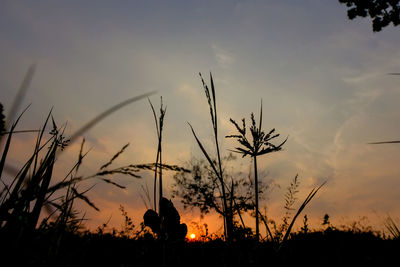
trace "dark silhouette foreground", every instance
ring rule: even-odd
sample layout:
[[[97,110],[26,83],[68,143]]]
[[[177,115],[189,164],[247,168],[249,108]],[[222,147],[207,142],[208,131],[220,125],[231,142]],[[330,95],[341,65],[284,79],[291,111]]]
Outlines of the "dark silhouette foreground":
[[[151,209],[147,210],[143,217],[144,223],[146,226],[150,227],[153,232],[160,238],[169,241],[183,241],[187,233],[187,228],[186,224],[180,222],[180,216],[178,212],[171,201],[165,198],[161,198],[160,203],[160,214]]]
[[[166,266],[294,266],[356,266],[388,266],[392,262],[398,262],[399,240],[386,239],[371,232],[362,232],[346,231],[328,228],[328,230],[294,234],[279,250],[274,242],[255,243],[254,240],[244,239],[233,242],[229,248],[226,242],[219,239],[206,242],[164,242],[149,235],[142,236],[136,240],[114,236],[110,234],[89,233],[75,234],[66,232],[60,233],[49,231],[37,231],[17,243],[15,239],[10,238],[3,232],[0,237],[1,243],[0,252],[3,256],[1,266],[163,266],[163,259]],[[160,257],[165,249],[165,258]]]

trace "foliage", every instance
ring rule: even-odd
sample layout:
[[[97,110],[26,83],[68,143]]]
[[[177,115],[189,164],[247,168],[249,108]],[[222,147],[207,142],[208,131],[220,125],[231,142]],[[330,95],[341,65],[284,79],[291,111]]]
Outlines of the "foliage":
[[[374,32],[378,32],[391,23],[395,26],[398,26],[400,23],[400,0],[339,0],[340,3],[345,4],[348,8],[347,12],[348,18],[352,20],[358,17],[365,17],[369,16],[372,20],[372,27]]]

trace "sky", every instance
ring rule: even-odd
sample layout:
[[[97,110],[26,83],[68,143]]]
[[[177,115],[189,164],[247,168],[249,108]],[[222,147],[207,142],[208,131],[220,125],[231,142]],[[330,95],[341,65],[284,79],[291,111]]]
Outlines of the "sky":
[[[4,1],[0,2],[0,75],[1,101],[7,115],[18,88],[29,66],[36,62],[36,72],[19,111],[31,104],[18,129],[38,129],[52,107],[55,120],[61,125],[67,122],[66,135],[71,134],[102,111],[124,100],[148,92],[157,91],[150,99],[157,109],[161,95],[167,108],[163,141],[163,157],[166,163],[184,165],[192,157],[203,157],[187,124],[191,123],[208,150],[213,152],[212,132],[207,103],[198,72],[208,81],[211,71],[215,81],[222,153],[226,154],[235,147],[235,142],[222,137],[235,132],[228,119],[250,118],[251,111],[258,117],[261,99],[263,103],[263,124],[266,131],[273,128],[288,140],[282,151],[261,157],[258,162],[263,182],[275,184],[262,203],[271,218],[279,221],[284,213],[284,192],[297,173],[300,181],[297,207],[314,186],[327,182],[304,212],[317,229],[325,213],[329,214],[333,224],[349,224],[355,220],[384,230],[384,219],[389,215],[400,224],[399,192],[400,188],[399,144],[368,145],[367,142],[396,140],[400,139],[400,98],[399,77],[387,74],[400,71],[400,29],[390,26],[375,34],[369,19],[348,20],[345,6],[336,1],[311,0],[263,1],[190,1]],[[156,129],[148,101],[144,99],[119,110],[85,133],[89,152],[81,169],[82,175],[91,175],[126,143],[131,144],[114,164],[118,166],[154,162],[157,148]],[[118,207],[122,204],[138,225],[146,208],[141,198],[143,185],[152,188],[152,173],[142,173],[143,178],[113,177],[128,188],[124,191],[99,181],[87,194],[100,209],[98,213],[83,203],[77,203],[77,208],[85,214],[87,227],[94,229],[109,219],[109,224],[118,228],[123,223]],[[33,148],[34,134],[19,134],[13,141],[9,164],[20,167]],[[198,212],[183,209],[178,199],[173,199],[185,223],[208,223],[212,231],[220,231],[222,221],[215,213],[200,219]],[[58,159],[56,172],[58,177],[65,175],[79,155],[79,141],[72,144]],[[248,169],[251,163],[250,159],[239,157],[233,167]],[[170,199],[173,172],[165,177],[165,194]],[[248,225],[253,227],[254,221],[248,218]],[[83,191],[90,183],[81,186]]]

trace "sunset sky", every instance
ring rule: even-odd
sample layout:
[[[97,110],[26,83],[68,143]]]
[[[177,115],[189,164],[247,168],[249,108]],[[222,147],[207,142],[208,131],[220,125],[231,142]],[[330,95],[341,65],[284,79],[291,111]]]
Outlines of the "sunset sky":
[[[285,189],[297,173],[301,182],[298,205],[312,188],[327,181],[305,212],[317,228],[327,212],[334,224],[344,224],[368,216],[368,223],[380,229],[387,214],[400,224],[400,144],[368,145],[372,141],[400,140],[400,77],[387,74],[400,71],[400,28],[388,27],[381,32],[373,33],[370,19],[348,20],[345,6],[336,1],[309,0],[221,1],[4,1],[0,2],[0,75],[1,101],[7,115],[18,88],[29,66],[33,63],[37,64],[36,72],[19,111],[31,104],[18,129],[38,129],[53,106],[53,116],[60,125],[67,122],[66,135],[71,134],[102,111],[128,98],[151,91],[158,91],[149,98],[157,108],[161,95],[167,108],[163,150],[166,163],[182,165],[192,157],[203,157],[186,122],[191,123],[209,151],[213,151],[212,133],[207,103],[198,72],[208,79],[210,70],[215,79],[222,151],[225,155],[235,144],[233,140],[224,140],[224,136],[235,132],[228,118],[239,120],[254,111],[258,117],[261,98],[263,102],[264,129],[276,128],[283,138],[289,136],[283,151],[260,158],[259,166],[263,174],[263,181],[276,184],[261,206],[267,206],[270,217],[279,221],[283,214]],[[129,149],[113,164],[120,166],[132,163],[154,162],[156,154],[156,132],[149,102],[144,99],[114,113],[86,133],[87,149],[92,148],[85,161],[81,172],[88,175],[94,172],[125,144],[130,143]],[[89,220],[87,226],[94,228],[111,218],[110,224],[118,228],[123,221],[118,208],[122,204],[138,225],[146,208],[140,197],[142,184],[152,189],[152,173],[142,173],[144,178],[137,180],[127,177],[115,177],[118,182],[128,186],[125,191],[100,182],[87,194],[102,211],[97,212],[82,203],[77,206]],[[34,134],[20,134],[14,138],[9,164],[21,167],[26,157],[33,149]],[[218,231],[223,221],[213,214],[200,221],[198,213],[183,209],[176,198],[175,203],[181,213],[183,223],[208,222],[211,230]],[[73,165],[79,150],[79,140],[60,156],[56,172],[61,178]],[[238,159],[234,165],[245,170],[250,166],[250,158]],[[165,192],[169,198],[172,181],[170,172],[166,177]],[[248,226],[254,226],[253,220],[248,220]]]

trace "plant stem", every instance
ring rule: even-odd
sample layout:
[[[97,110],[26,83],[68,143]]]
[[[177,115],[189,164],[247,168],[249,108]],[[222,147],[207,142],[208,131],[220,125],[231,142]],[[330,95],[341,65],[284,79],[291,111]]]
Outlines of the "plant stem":
[[[159,150],[159,184],[159,202],[160,202],[163,196],[162,181],[162,128],[160,128],[159,146],[158,148]],[[160,213],[161,211],[161,206],[159,209]]]
[[[258,198],[258,180],[257,163],[257,157],[258,156],[254,155],[254,166],[255,184],[255,203],[256,221],[256,240],[258,243],[259,239],[259,215]]]
[[[155,168],[154,173],[154,195],[153,193],[154,199],[154,211],[158,212],[157,211],[157,171],[159,170],[157,170],[159,159],[159,150],[158,148],[157,152]]]
[[[226,197],[225,184],[223,179],[223,175],[222,166],[220,155],[219,146],[217,135],[217,129],[215,125],[215,137],[217,154],[220,180],[222,189],[223,203],[224,220],[225,228],[224,226],[225,235],[228,239],[228,241],[230,240],[232,227],[231,220],[231,215],[228,209]]]

